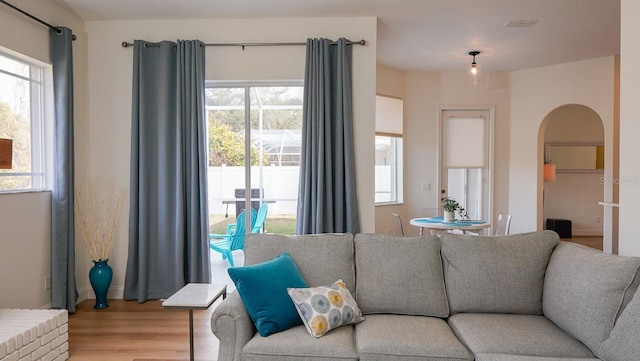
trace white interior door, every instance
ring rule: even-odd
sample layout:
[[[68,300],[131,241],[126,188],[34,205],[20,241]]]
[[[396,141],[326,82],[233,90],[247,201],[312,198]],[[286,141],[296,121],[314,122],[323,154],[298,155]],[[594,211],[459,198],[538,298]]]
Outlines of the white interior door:
[[[439,179],[441,197],[449,196],[457,200],[466,211],[469,218],[476,219],[492,220],[492,198],[493,183],[492,179],[493,171],[492,167],[493,151],[493,110],[490,106],[483,109],[463,109],[455,108],[441,110],[440,119],[440,181]]]

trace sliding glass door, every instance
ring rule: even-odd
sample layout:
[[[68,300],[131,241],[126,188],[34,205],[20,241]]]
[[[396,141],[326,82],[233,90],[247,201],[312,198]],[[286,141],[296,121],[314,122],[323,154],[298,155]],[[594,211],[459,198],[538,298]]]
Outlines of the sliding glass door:
[[[209,149],[209,200],[210,228],[213,233],[225,233],[227,223],[233,223],[238,212],[249,207],[256,209],[265,202],[269,210],[263,231],[278,234],[294,234],[296,213],[301,141],[303,88],[301,84],[259,83],[209,83],[206,91]]]

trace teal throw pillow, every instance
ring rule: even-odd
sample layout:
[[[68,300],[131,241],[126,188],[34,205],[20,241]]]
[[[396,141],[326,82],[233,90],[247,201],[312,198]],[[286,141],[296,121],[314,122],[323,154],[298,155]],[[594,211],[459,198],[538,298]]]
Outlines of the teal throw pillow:
[[[308,287],[295,263],[289,254],[286,252],[273,259],[262,263],[241,267],[230,267],[228,272],[235,285],[244,304],[260,335],[264,337],[274,333],[286,330],[295,325],[301,325],[302,323],[295,306],[288,295],[287,288],[304,288]]]

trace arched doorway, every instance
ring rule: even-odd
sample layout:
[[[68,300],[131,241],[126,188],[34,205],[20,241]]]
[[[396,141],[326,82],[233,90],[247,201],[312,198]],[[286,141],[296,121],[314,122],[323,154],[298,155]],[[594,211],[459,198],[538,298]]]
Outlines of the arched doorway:
[[[591,108],[578,104],[568,104],[555,109],[547,115],[541,125],[540,132],[541,143],[545,161],[556,166],[555,180],[543,180],[543,193],[542,212],[545,228],[548,219],[555,220],[567,220],[571,221],[570,240],[603,250],[603,235],[604,223],[602,206],[597,203],[604,199],[605,186],[604,177],[604,156],[605,132],[601,117]],[[567,237],[566,232],[559,232],[562,236]],[[566,222],[560,227],[566,227]]]

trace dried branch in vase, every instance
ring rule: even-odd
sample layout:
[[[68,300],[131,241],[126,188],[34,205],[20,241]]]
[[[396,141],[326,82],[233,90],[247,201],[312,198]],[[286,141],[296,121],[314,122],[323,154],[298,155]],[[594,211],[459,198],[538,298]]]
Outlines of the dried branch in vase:
[[[76,221],[81,232],[83,240],[91,258],[95,261],[107,260],[108,258],[114,233],[117,225],[118,215],[124,199],[124,191],[120,191],[115,201],[112,193],[99,197],[97,204],[94,201],[93,191],[91,185],[84,187],[80,187],[76,192],[74,208],[75,209]]]

